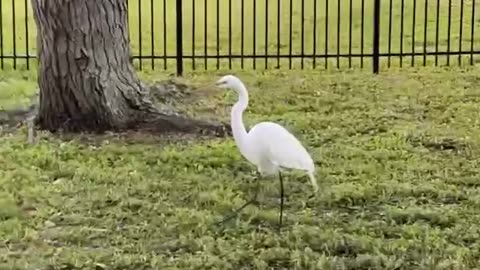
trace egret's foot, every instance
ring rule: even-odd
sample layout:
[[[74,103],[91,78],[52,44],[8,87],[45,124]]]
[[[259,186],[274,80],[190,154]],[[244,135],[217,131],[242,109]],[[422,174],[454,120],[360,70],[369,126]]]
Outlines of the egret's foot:
[[[260,182],[257,175],[257,177],[255,177],[256,183],[254,191],[254,194],[252,198],[236,210],[231,214],[225,217],[225,218],[215,224],[219,225],[228,221],[237,216],[239,212],[249,205],[252,204],[258,205],[259,203],[257,200],[258,193],[260,185]]]
[[[236,210],[231,214],[227,216],[216,224],[219,225],[228,221],[232,219],[237,216],[240,212],[242,210],[247,206],[251,204],[255,204],[257,205],[260,203],[255,199],[257,198],[254,198],[248,201],[243,205]]]

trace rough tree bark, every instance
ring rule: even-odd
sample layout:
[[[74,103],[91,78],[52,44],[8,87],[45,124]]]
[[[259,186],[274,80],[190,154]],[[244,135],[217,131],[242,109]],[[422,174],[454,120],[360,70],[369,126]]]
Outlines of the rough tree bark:
[[[64,130],[73,131],[100,131],[125,129],[143,125],[155,130],[190,131],[198,127],[218,131],[224,130],[221,125],[190,119],[176,115],[166,115],[161,113],[152,101],[148,90],[137,77],[130,60],[131,54],[128,35],[126,0],[32,0],[34,15],[38,30],[37,37],[37,45],[39,64],[38,82],[40,89],[40,104],[37,119],[40,128],[52,131]]]

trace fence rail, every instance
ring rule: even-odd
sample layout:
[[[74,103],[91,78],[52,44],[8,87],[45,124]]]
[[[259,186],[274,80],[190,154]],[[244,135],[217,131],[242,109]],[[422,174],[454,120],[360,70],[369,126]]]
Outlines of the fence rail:
[[[137,69],[154,69],[160,67],[166,70],[176,70],[177,74],[182,74],[185,70],[206,69],[313,68],[360,68],[371,67],[375,73],[382,68],[423,65],[474,65],[480,58],[480,36],[475,32],[480,23],[477,0],[127,0],[129,16],[129,25],[134,64]],[[0,0],[0,68],[31,68],[31,60],[35,59],[36,39],[36,29],[29,0]]]

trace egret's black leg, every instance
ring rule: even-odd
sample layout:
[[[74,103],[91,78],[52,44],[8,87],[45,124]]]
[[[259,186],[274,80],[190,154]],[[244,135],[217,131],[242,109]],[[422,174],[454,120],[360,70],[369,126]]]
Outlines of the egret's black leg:
[[[255,187],[255,189],[253,197],[240,207],[234,211],[233,212],[233,213],[226,217],[224,219],[217,223],[218,224],[220,224],[230,220],[231,219],[237,216],[239,212],[245,208],[247,206],[255,202],[256,202],[259,189],[260,182],[259,179],[256,179],[257,183]]]
[[[282,176],[280,172],[279,171],[280,188],[280,208],[279,225],[279,229],[282,225],[283,207],[284,203],[284,188]]]

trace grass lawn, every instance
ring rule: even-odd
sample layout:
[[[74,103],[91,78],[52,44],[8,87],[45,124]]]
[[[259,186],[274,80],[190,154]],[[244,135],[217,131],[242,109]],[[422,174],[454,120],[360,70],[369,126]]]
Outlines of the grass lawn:
[[[251,102],[244,118],[248,127],[263,119],[281,122],[304,142],[316,162],[320,192],[311,199],[312,189],[307,178],[295,172],[286,176],[285,228],[277,233],[279,197],[278,179],[263,179],[259,206],[249,206],[237,219],[221,228],[212,225],[252,196],[255,171],[239,154],[232,139],[178,138],[157,138],[140,134],[93,136],[56,136],[40,132],[38,144],[27,145],[23,127],[13,133],[0,132],[0,268],[17,269],[367,269],[472,269],[480,266],[480,159],[480,87],[479,68],[451,69],[392,69],[377,76],[371,74],[369,61],[365,60],[366,71],[235,71],[250,90]],[[154,1],[154,49],[151,38],[150,0],[128,1],[132,47],[135,54],[173,55],[175,51],[175,0],[166,0],[167,41],[163,40],[164,1]],[[194,20],[192,1],[184,1],[184,54],[204,54],[204,12],[207,8],[207,54],[217,55],[216,0],[196,1]],[[267,24],[264,1],[257,0],[256,43],[253,47],[253,0],[245,0],[245,53],[277,53],[277,1],[270,1]],[[31,1],[1,1],[4,55],[13,53],[13,2],[16,6],[15,23],[16,54],[35,53],[35,26],[30,8],[26,17],[23,7]],[[424,1],[416,1],[416,28],[412,34],[413,2],[405,0],[403,52],[435,50],[436,1],[428,1],[427,40],[423,39]],[[191,91],[177,106],[192,115],[227,119],[236,97],[231,91]],[[6,59],[7,70],[0,72],[0,110],[27,104],[36,87],[35,71],[8,72],[13,60]],[[325,1],[317,0],[317,19],[313,18],[313,0],[305,2],[304,53],[313,53],[313,22],[317,23],[315,48],[319,54],[325,51]],[[341,0],[340,53],[348,53],[349,30],[348,5],[353,1],[352,52],[360,53],[361,1]],[[384,0],[382,4],[382,53],[387,51],[389,3],[393,2],[392,51],[399,51],[401,2]],[[200,86],[218,79],[225,71],[202,72],[203,59],[197,59],[197,71],[190,71],[191,64],[186,60],[186,84]],[[228,1],[220,0],[219,55],[229,52]],[[329,0],[328,54],[337,53],[337,1]],[[293,0],[292,53],[301,52],[301,0]],[[281,55],[289,51],[289,1],[281,0]],[[461,0],[452,0],[451,50],[458,50]],[[439,31],[439,48],[444,51],[448,43],[448,6],[441,0]],[[472,1],[465,0],[462,49],[470,49],[471,13]],[[365,52],[371,52],[372,0],[365,0]],[[234,13],[232,21],[232,53],[240,53],[240,18]],[[151,61],[145,61],[141,77],[148,81],[166,78],[167,74],[147,69]],[[241,0],[232,0],[232,10],[239,11]],[[263,69],[265,59],[257,59],[257,68]],[[268,43],[264,40],[266,23],[269,27]],[[25,60],[18,60],[18,69],[25,69]],[[209,68],[216,68],[216,60],[208,60]],[[172,59],[166,64],[173,72],[175,63]],[[219,66],[228,68],[228,61],[223,59]],[[25,32],[25,17],[29,25],[29,36]],[[241,61],[235,60],[232,68],[238,69]],[[245,67],[250,68],[253,60],[245,60]],[[480,44],[480,34],[475,34],[475,43]],[[451,65],[456,64],[459,58],[451,57]],[[335,67],[336,59],[331,58],[330,67]],[[282,67],[288,66],[288,60],[281,60]],[[192,53],[192,33],[196,34]],[[427,65],[431,65],[435,57],[429,57]],[[410,58],[404,58],[404,65],[410,64]],[[439,63],[444,65],[446,56],[442,56]],[[276,59],[267,62],[273,68]],[[323,66],[323,60],[317,60],[317,66]],[[163,59],[157,60],[162,69]],[[480,23],[477,15],[476,30]]]
[[[36,145],[26,145],[24,130],[2,135],[0,141],[0,268],[17,269],[335,269],[472,269],[479,266],[480,216],[479,162],[480,148],[480,97],[478,69],[444,71],[426,68],[417,70],[392,71],[375,77],[369,72],[238,72],[250,91],[251,103],[245,117],[248,127],[261,120],[279,121],[300,137],[311,153],[318,167],[317,178],[321,189],[316,197],[308,199],[313,190],[307,179],[297,172],[286,176],[286,217],[283,232],[277,233],[279,184],[277,179],[263,179],[259,205],[248,207],[238,218],[221,229],[211,225],[252,196],[254,169],[241,157],[231,139],[173,139],[169,141],[140,135],[62,138],[43,133]],[[230,106],[236,98],[232,92],[205,92],[193,101],[185,100],[191,114],[215,114],[217,118],[227,118]],[[27,95],[26,85],[35,86],[34,75],[12,73],[0,78],[0,94],[7,89],[19,89],[1,99],[2,106],[10,106]],[[183,79],[191,85],[202,85],[218,78],[222,74],[197,72]],[[141,73],[144,79],[159,79],[162,75]]]

